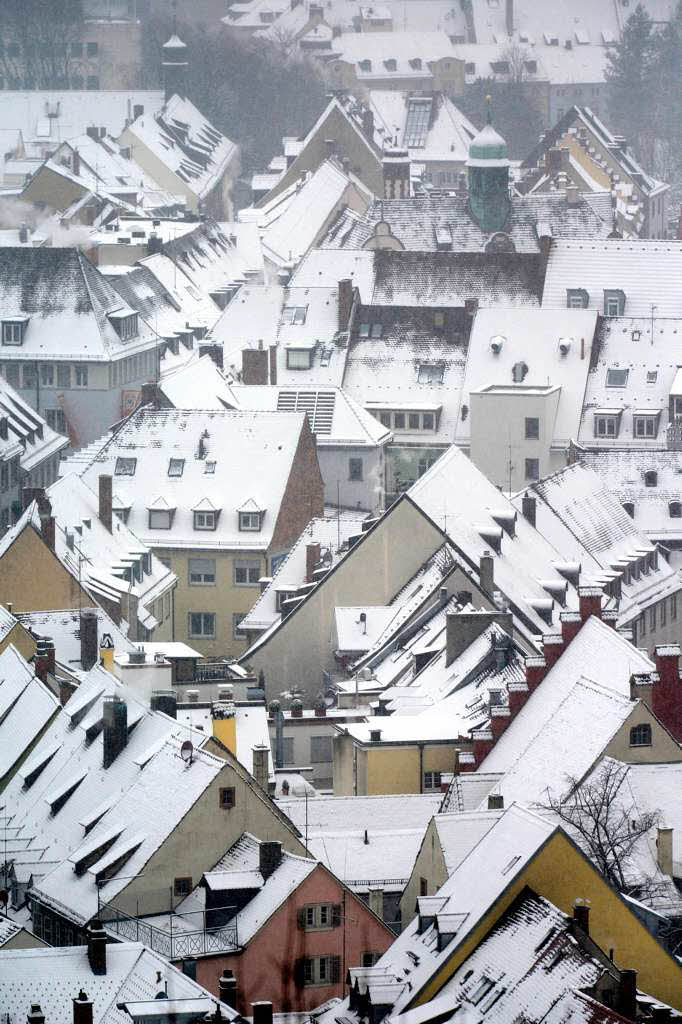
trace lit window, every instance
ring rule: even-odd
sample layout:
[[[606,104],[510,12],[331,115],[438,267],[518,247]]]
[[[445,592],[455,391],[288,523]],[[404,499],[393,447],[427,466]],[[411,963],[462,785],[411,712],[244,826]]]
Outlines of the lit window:
[[[629,742],[630,746],[651,746],[652,742],[652,732],[650,724],[644,723],[636,726],[630,729],[630,735]]]
[[[119,457],[116,460],[114,474],[118,476],[135,476],[137,458]]]
[[[169,460],[168,473],[168,477],[180,477],[183,475],[185,460],[181,458],[172,458]]]
[[[188,617],[189,621],[189,635],[193,637],[215,637],[215,613],[201,612],[190,612]]]
[[[214,585],[216,581],[216,564],[215,559],[190,558],[188,566],[189,580],[190,585]]]
[[[216,529],[217,521],[216,511],[194,511],[194,530],[207,530],[211,531]]]
[[[262,517],[260,512],[239,512],[239,530],[242,532],[259,532],[261,528]]]
[[[525,417],[525,439],[535,440],[539,439],[539,418],[535,417]]]
[[[539,459],[525,459],[525,479],[530,480],[538,480],[540,475],[539,468]]]
[[[254,586],[258,585],[261,575],[261,564],[259,559],[236,559],[234,563],[234,584],[237,586]]]

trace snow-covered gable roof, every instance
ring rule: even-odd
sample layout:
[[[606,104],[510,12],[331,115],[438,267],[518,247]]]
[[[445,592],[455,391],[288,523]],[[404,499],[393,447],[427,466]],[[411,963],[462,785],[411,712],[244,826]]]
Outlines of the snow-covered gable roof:
[[[186,187],[200,199],[206,198],[217,185],[237,153],[237,146],[214,127],[187,98],[174,94],[156,114],[145,113],[128,126],[126,132],[149,150],[159,161],[180,178]]]
[[[291,279],[291,285],[304,288],[315,287],[334,287],[341,279],[350,279],[354,287],[358,289],[361,302],[367,304],[371,303],[374,284],[374,252],[370,250],[354,249],[314,248],[309,250],[297,266]]]
[[[597,319],[597,312],[582,310],[506,309],[478,309],[471,329],[461,401],[468,405],[470,393],[478,388],[512,383],[512,367],[519,361],[524,361],[529,369],[523,386],[552,384],[561,388],[556,419],[553,428],[552,443],[564,447],[577,436]],[[466,444],[470,439],[470,418],[457,420],[455,437],[458,444]],[[499,350],[493,351],[490,343],[493,338],[503,341]],[[564,354],[560,346],[568,347]]]
[[[187,1010],[187,1000],[198,1015],[214,1013],[218,999],[161,956],[142,944],[125,942],[108,944],[106,949],[107,969],[105,974],[94,974],[89,964],[87,945],[56,948],[25,949],[0,952],[0,1000],[7,1015],[7,1024],[21,1024],[27,1014],[27,1002],[39,1003],[42,1013],[54,1024],[71,1024],[73,1017],[73,997],[83,988],[92,1004],[94,1024],[130,1024],[131,1017],[123,1005],[154,1000],[156,1012],[163,1010],[171,1019],[178,1010]],[[240,1019],[233,1008],[221,1002],[220,1011],[226,1021]],[[161,1002],[158,995],[164,988],[167,1001]]]
[[[83,473],[84,480],[93,485],[101,472],[114,476],[114,488],[120,499],[130,506],[127,524],[143,542],[183,547],[268,549],[305,421],[303,414],[237,412],[194,410],[156,410],[145,408],[138,410],[113,434]],[[237,509],[248,496],[254,498],[265,511],[260,532],[240,533]],[[208,499],[219,512],[215,529],[203,532],[194,530],[193,510],[202,499]],[[167,509],[176,509],[170,528],[150,527],[148,509],[161,497]],[[134,475],[116,475],[118,458],[136,459]],[[168,476],[170,459],[184,460],[180,476]],[[213,472],[207,472],[206,466],[213,463]]]
[[[59,707],[59,701],[49,689],[35,676],[33,671],[13,645],[9,645],[0,655],[0,780],[4,777],[26,753]]]
[[[52,151],[63,140],[84,135],[88,127],[95,126],[116,137],[134,115],[135,108],[141,106],[145,111],[152,112],[161,109],[163,102],[163,90],[128,91],[108,90],[3,90],[0,99],[0,121],[5,127],[20,130],[26,142],[35,143]]]
[[[101,863],[133,850],[121,877],[113,876],[99,891],[105,901],[123,889],[178,824],[225,765],[225,761],[197,749],[189,769],[179,756],[181,742],[191,735],[182,725],[137,701],[130,690],[97,665],[86,676],[67,705],[58,714],[4,792],[5,813],[16,839],[33,837],[27,845],[46,849],[40,860],[57,864],[33,884],[37,897],[79,923],[85,923],[98,912],[98,891],[95,875]],[[102,736],[98,729],[105,697],[116,695],[127,705],[128,743],[107,769],[103,767]],[[78,851],[115,834],[115,840],[100,860],[82,874],[74,873],[73,860]],[[52,813],[51,804],[60,793],[67,794],[71,784],[76,786],[60,808]],[[96,822],[84,841],[84,823]],[[22,863],[20,847],[14,859]],[[85,743],[89,729],[94,738]],[[36,875],[40,873],[40,861],[35,866]]]
[[[373,78],[383,79],[393,77],[401,79],[408,77],[424,78],[428,71],[428,64],[444,58],[457,59],[457,54],[448,35],[443,31],[413,31],[407,32],[396,31],[370,32],[347,32],[335,37],[333,41],[333,52],[339,59],[358,65],[356,75],[360,81],[369,81]],[[426,71],[412,66],[410,62],[419,59],[427,65]],[[390,70],[385,64],[391,60],[396,60],[395,70]],[[360,65],[364,61],[370,61],[371,67],[367,70]]]
[[[655,304],[655,318],[682,317],[682,294],[679,288],[680,275],[682,271],[682,241],[637,239],[628,241],[616,239],[596,240],[587,238],[571,239],[557,235],[551,247],[545,279],[542,306],[554,308],[567,307],[567,290],[576,289],[586,291],[589,308],[604,312],[604,290],[621,290],[625,296],[624,312],[628,316],[651,318],[651,304]]]
[[[613,629],[594,617],[590,617],[555,663],[484,759],[480,767],[486,772],[506,772],[521,760],[525,752],[568,699],[567,714],[571,712],[571,694],[575,686],[582,681],[585,685],[578,693],[586,702],[589,697],[599,704],[604,715],[611,695],[614,701],[611,714],[619,715],[623,701],[630,703],[630,679],[633,674],[653,672],[655,667],[648,657]],[[579,726],[577,732],[566,736],[577,748],[573,754],[566,752],[564,761],[557,757],[553,771],[561,773],[567,770],[563,766],[583,756],[591,741],[586,734],[592,730]],[[597,750],[584,768],[583,774],[601,751]],[[539,775],[537,782],[542,784],[543,776]]]
[[[39,637],[48,638],[54,640],[57,663],[72,672],[82,672],[80,626],[80,612],[78,608],[18,613],[17,617],[23,626]],[[93,609],[97,617],[98,638],[107,633],[112,639],[117,654],[129,652],[138,646],[132,643],[120,628],[100,606]]]
[[[422,161],[443,161],[448,163],[459,162],[464,164],[468,156],[469,145],[477,133],[477,129],[444,93],[436,93],[425,98],[413,98],[398,90],[377,90],[370,90],[368,98],[369,106],[374,115],[374,140],[389,146],[393,145],[396,137],[398,145],[407,146],[411,159]],[[413,104],[420,104],[428,118],[428,126],[422,138],[417,140],[409,134],[406,127]]]
[[[28,321],[21,346],[3,349],[3,358],[96,361],[105,361],[147,349],[155,345],[155,336],[140,320],[138,335],[123,343],[109,319],[110,315],[121,310],[124,305],[122,298],[79,250],[74,248],[41,247],[37,248],[0,248],[0,304],[3,319],[24,318]]]
[[[560,554],[562,558],[583,564],[583,582],[593,581],[603,585],[610,572],[622,573],[626,563],[644,565],[644,560],[655,548],[623,508],[617,496],[606,487],[598,475],[579,463],[575,463],[530,486],[526,492],[536,497],[536,528]],[[630,623],[639,616],[644,608],[679,590],[680,584],[676,571],[660,555],[653,566],[647,562],[646,569],[621,577],[621,598],[618,609],[618,623],[624,625]],[[517,495],[513,501],[520,512],[522,504],[522,495]]]
[[[40,414],[24,401],[16,391],[8,384],[4,378],[0,378],[0,417],[7,417],[8,437],[7,443],[0,441],[0,450],[8,457],[4,450],[8,445],[17,444],[21,447],[20,465],[23,471],[29,473],[43,462],[59,452],[69,444],[68,439],[52,429]]]

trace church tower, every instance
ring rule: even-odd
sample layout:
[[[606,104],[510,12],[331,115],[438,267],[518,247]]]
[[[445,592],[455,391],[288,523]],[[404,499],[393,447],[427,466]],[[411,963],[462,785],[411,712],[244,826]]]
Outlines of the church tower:
[[[175,32],[163,47],[163,60],[162,64],[165,98],[166,103],[175,93],[184,99],[187,94],[188,48]]]
[[[509,170],[510,164],[506,142],[493,128],[489,111],[487,123],[470,144],[467,163],[468,173],[468,213],[483,231],[492,233],[504,230],[511,210],[511,204],[509,192]]]

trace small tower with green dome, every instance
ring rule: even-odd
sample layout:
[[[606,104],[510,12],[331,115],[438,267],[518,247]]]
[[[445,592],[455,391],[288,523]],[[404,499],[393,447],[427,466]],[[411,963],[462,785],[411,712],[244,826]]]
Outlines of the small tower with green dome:
[[[467,163],[468,173],[468,208],[470,215],[483,231],[492,233],[504,230],[511,208],[509,189],[509,170],[510,164],[506,142],[493,127],[491,121],[490,109],[488,109],[488,122],[470,144]]]

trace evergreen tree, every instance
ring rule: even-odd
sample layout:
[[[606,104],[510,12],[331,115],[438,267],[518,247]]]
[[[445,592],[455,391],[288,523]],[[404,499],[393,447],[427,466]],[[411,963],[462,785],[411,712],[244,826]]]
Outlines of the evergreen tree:
[[[654,147],[653,142],[655,131],[653,115],[654,107],[657,47],[657,40],[651,17],[640,2],[625,24],[621,42],[608,53],[606,77],[611,86],[610,112],[613,124],[618,131],[626,135],[643,160],[651,159]]]
[[[682,0],[678,0],[676,9],[671,19],[658,34],[656,40],[656,55],[654,81],[655,87],[654,111],[656,132],[655,170],[657,174],[667,180],[675,178],[679,181],[682,176],[682,116],[680,112],[680,98],[682,94]]]
[[[495,128],[505,139],[511,159],[521,159],[538,144],[542,130],[542,119],[537,106],[534,93],[535,87],[532,83],[520,80],[503,83],[489,79],[478,79],[465,89],[465,93],[455,99],[456,104],[474,124],[483,125],[486,121],[488,109],[487,96],[491,97],[493,123]]]

